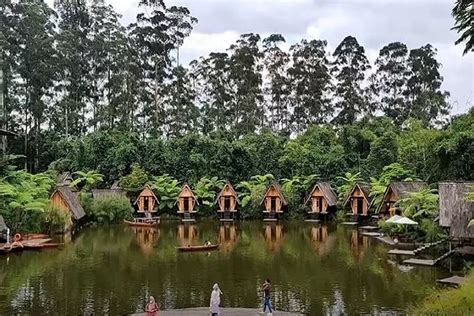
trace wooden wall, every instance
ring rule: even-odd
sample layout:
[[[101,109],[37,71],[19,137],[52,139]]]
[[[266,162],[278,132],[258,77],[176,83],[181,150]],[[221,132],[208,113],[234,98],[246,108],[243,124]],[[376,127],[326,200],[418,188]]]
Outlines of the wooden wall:
[[[320,187],[316,187],[313,191],[311,195],[311,213],[327,212],[328,206],[328,202],[319,188]],[[317,205],[321,197],[322,199],[322,205]]]
[[[354,215],[360,214],[365,215],[369,214],[368,213],[369,205],[367,200],[365,197],[364,193],[357,187],[353,192],[351,198],[351,208]],[[362,211],[363,212],[359,213],[357,208],[358,202],[361,198],[362,200]]]
[[[58,209],[66,214],[70,214],[71,215],[71,211],[68,205],[64,200],[62,197],[61,193],[59,191],[55,191],[57,192],[54,192],[50,199],[52,205],[58,208]],[[66,223],[65,227],[66,229],[72,226],[73,225],[72,216],[69,218],[71,218],[68,223]]]

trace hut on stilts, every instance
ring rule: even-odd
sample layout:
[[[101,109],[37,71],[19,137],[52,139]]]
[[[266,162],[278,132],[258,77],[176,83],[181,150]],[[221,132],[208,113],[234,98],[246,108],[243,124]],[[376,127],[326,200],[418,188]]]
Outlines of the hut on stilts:
[[[197,213],[196,209],[195,209],[198,203],[197,199],[194,194],[189,185],[185,183],[182,188],[177,200],[178,210],[178,214],[182,222],[195,222],[195,214]]]
[[[287,201],[283,195],[281,187],[278,183],[274,182],[268,187],[260,204],[263,207],[264,221],[276,221],[283,215],[284,209],[287,205]]]
[[[153,218],[158,219],[155,215],[157,212],[157,208],[159,204],[159,200],[158,199],[149,185],[145,185],[144,189],[140,193],[134,203],[137,208],[137,212],[144,215],[145,218]]]
[[[64,231],[70,231],[77,227],[81,223],[82,219],[86,216],[85,212],[79,200],[76,192],[73,192],[72,188],[68,186],[59,186],[53,193],[50,198],[51,204],[56,207],[61,211],[69,215],[69,219],[65,225]]]
[[[337,196],[334,190],[332,189],[330,184],[326,182],[318,182],[313,188],[305,202],[305,205],[309,205],[310,209],[307,214],[307,221],[318,220],[327,218],[333,215],[337,209]]]
[[[369,191],[368,187],[360,183],[356,183],[352,189],[344,202],[344,206],[350,208],[350,212],[348,214],[349,221],[356,222],[366,220],[369,216],[369,212],[371,203],[371,199],[369,195]]]
[[[428,186],[425,182],[417,181],[410,182],[406,181],[398,181],[396,182],[391,182],[387,187],[384,193],[382,200],[378,206],[376,212],[379,216],[383,218],[390,217],[396,215],[401,215],[402,210],[395,207],[395,203],[396,203],[400,200],[408,197],[410,193],[417,192]]]
[[[239,202],[237,194],[230,182],[226,182],[223,188],[219,193],[216,198],[215,202],[218,206],[218,213],[220,221],[224,222],[229,221],[233,221],[237,216],[237,205],[241,202]]]

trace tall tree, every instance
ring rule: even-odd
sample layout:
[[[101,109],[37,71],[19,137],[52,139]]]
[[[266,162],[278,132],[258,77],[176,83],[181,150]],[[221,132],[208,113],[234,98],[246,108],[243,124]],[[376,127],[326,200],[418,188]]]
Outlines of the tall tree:
[[[262,84],[262,76],[261,72],[262,68],[262,53],[259,48],[260,35],[251,33],[241,35],[240,39],[230,47],[231,54],[230,61],[230,79],[232,83],[233,93],[233,103],[231,116],[233,117],[235,135],[240,136],[249,133],[255,132],[257,128],[263,125],[264,114],[261,105],[263,98],[261,86]]]
[[[340,124],[352,124],[357,118],[357,114],[361,114],[367,111],[367,99],[362,85],[365,78],[365,72],[371,67],[365,53],[364,48],[357,42],[356,37],[348,36],[338,45],[333,54],[335,59],[331,71],[337,83],[335,90],[335,106],[339,111],[333,122]]]
[[[320,40],[303,40],[290,48],[292,55],[292,66],[289,70],[290,79],[293,85],[292,100],[293,114],[291,119],[293,123],[293,130],[300,133],[310,124],[317,124],[325,122],[331,115],[333,110],[330,104],[329,94],[331,87],[331,78],[329,70],[329,62],[327,58],[326,51],[327,42]]]
[[[385,46],[380,50],[379,55],[375,63],[376,67],[376,71],[371,78],[371,85],[370,89],[378,103],[376,108],[381,110],[389,117],[399,124],[403,122],[407,117],[407,110],[406,101],[404,93],[406,89],[408,79],[407,62],[408,51],[405,44],[398,42],[394,42]]]
[[[287,73],[289,65],[289,54],[280,48],[278,44],[286,42],[284,38],[281,34],[273,34],[263,40],[264,52],[264,63],[267,74],[266,81],[264,88],[265,95],[267,96],[266,105],[266,112],[270,114],[269,123],[270,128],[275,131],[281,131],[285,133],[289,132],[288,128],[289,122],[289,111],[288,104],[291,91],[290,84]]]
[[[455,19],[455,26],[452,28],[457,31],[460,36],[456,42],[455,41],[456,45],[465,42],[465,48],[463,54],[467,54],[469,51],[472,52],[474,51],[474,2],[471,0],[456,0],[455,5],[452,11],[452,14]]]

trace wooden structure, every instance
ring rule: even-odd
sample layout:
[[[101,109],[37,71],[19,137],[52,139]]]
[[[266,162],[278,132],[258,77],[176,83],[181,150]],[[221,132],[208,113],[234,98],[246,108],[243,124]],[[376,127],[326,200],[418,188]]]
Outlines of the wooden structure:
[[[474,202],[466,200],[466,194],[474,182],[444,182],[439,184],[439,207],[440,211],[439,218],[439,224],[443,227],[449,228],[449,236],[451,240],[474,240],[474,226],[468,227],[470,220],[474,219]]]
[[[182,188],[177,200],[178,210],[178,214],[180,217],[182,222],[194,222],[195,220],[196,209],[195,208],[198,203],[197,199],[194,194],[189,185],[185,183]]]
[[[119,198],[126,197],[126,193],[124,190],[118,189],[92,189],[92,195],[94,199],[102,199]]]
[[[230,182],[227,182],[223,188],[217,196],[215,202],[218,206],[218,212],[220,221],[232,221],[236,218],[237,210],[237,205],[241,202],[239,202],[237,194]]]
[[[308,213],[308,219],[318,219],[319,216],[324,216],[328,214],[336,211],[337,195],[331,187],[329,183],[325,182],[318,182],[313,188],[305,202],[305,205],[309,205],[310,209]]]
[[[350,214],[354,216],[358,219],[361,217],[366,217],[369,215],[369,211],[371,203],[371,199],[369,196],[369,191],[367,187],[359,183],[356,183],[344,203],[344,206],[349,206],[351,210]]]
[[[80,203],[76,193],[68,186],[59,186],[53,193],[50,198],[52,205],[58,208],[63,212],[70,214],[70,221],[65,225],[64,230],[67,231],[80,222],[85,216],[85,211]]]
[[[75,186],[71,186],[71,184],[74,180],[71,173],[69,172],[64,172],[60,174],[59,174],[56,182],[58,187],[70,187],[73,192],[78,191],[77,187]]]
[[[281,187],[278,183],[274,182],[268,187],[260,204],[263,208],[264,220],[267,221],[275,221],[279,219],[283,213],[284,209],[287,204],[287,202],[283,195]]]
[[[396,215],[401,215],[401,209],[395,207],[395,203],[401,199],[407,198],[410,193],[417,192],[427,187],[427,183],[419,181],[412,182],[400,181],[396,182],[391,182],[387,187],[385,191],[381,202],[378,206],[376,212],[379,216],[384,217],[390,217]]]
[[[134,203],[134,205],[136,205],[138,209],[138,213],[142,213],[150,216],[147,217],[151,217],[150,213],[156,213],[158,209],[156,209],[159,204],[159,200],[158,199],[149,185],[145,185],[144,189],[141,191]]]
[[[0,214],[0,239],[8,240],[7,239],[7,234],[8,228],[5,222],[3,217]]]

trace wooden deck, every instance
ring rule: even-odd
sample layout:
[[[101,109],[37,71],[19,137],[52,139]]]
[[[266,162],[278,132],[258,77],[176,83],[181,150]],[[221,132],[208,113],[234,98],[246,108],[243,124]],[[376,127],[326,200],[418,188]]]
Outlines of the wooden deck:
[[[447,278],[442,279],[438,279],[437,282],[443,284],[454,285],[458,286],[465,282],[465,278],[464,277],[456,276],[452,276]]]
[[[369,231],[378,230],[378,227],[376,226],[367,225],[359,227],[360,231],[361,230]]]
[[[427,266],[434,266],[435,264],[435,260],[431,259],[421,259],[411,258],[413,259],[408,259],[403,261],[404,264],[416,265]]]
[[[189,218],[187,219],[183,218],[182,220],[181,218],[181,222],[186,223],[194,223],[197,221],[193,218]]]
[[[225,219],[227,218],[222,218],[221,217],[220,222],[232,222],[235,220],[231,218],[229,218]]]
[[[364,236],[375,237],[380,237],[381,235],[380,233],[376,232],[371,232],[365,231],[360,234]]]
[[[159,316],[176,316],[181,315],[204,316],[209,316],[209,307],[200,307],[198,308],[179,309],[173,310],[164,310],[159,312]],[[266,315],[260,309],[238,308],[220,308],[220,315],[225,316],[257,316]],[[273,315],[278,316],[297,316],[303,314],[286,312],[273,311]],[[146,316],[146,313],[139,313],[137,314],[130,314],[133,316]]]
[[[305,222],[314,223],[318,223],[321,221],[318,219],[305,219]]]
[[[355,226],[359,224],[358,222],[342,222],[342,225],[351,226]]]
[[[393,255],[401,255],[414,256],[415,254],[415,252],[411,250],[393,249],[389,251],[388,254]]]
[[[276,218],[264,218],[263,221],[266,222],[276,222],[279,220]]]

